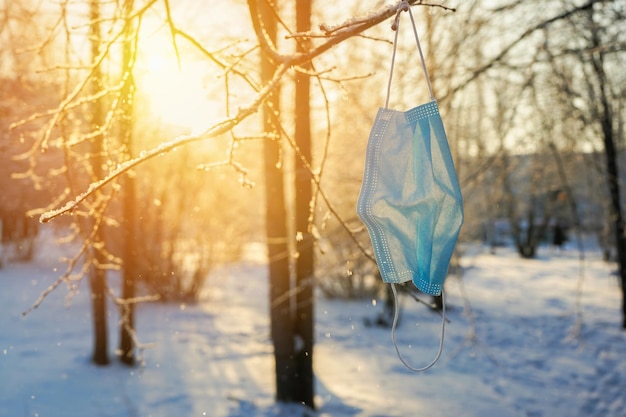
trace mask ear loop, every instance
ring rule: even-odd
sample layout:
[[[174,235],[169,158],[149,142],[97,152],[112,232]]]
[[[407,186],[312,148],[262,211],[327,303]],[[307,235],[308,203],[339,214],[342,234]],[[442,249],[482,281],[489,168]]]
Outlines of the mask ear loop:
[[[442,290],[441,296],[442,298],[442,317],[440,339],[438,351],[433,360],[424,367],[417,368],[410,365],[401,354],[399,347],[397,343],[395,334],[399,316],[399,303],[397,291],[394,283],[390,283],[393,292],[395,308],[394,311],[394,316],[392,325],[391,336],[395,349],[400,360],[404,365],[405,367],[414,372],[422,372],[428,370],[436,364],[440,358],[443,350],[445,330],[446,314],[446,308],[444,291]]]
[[[412,12],[410,7],[406,7],[409,14],[413,29],[414,35],[417,45],[424,74],[427,84],[431,101],[436,101],[434,94],[426,63],[424,57],[419,38],[416,26]]]
[[[392,28],[395,32],[393,46],[393,50],[392,55],[390,72],[388,82],[386,99],[385,104],[385,109],[387,109],[389,104],[390,94],[394,68],[397,49],[397,44],[399,29],[399,21],[400,15],[402,11],[407,10],[408,4],[404,0],[398,7],[398,9]]]
[[[412,25],[413,31],[417,46],[421,62],[422,67],[427,84],[431,101],[436,101],[428,72],[417,30],[413,15],[410,6],[406,0],[403,0],[398,6],[397,12],[391,29],[395,31],[393,46],[393,49],[390,72],[387,89],[387,92],[385,104],[385,109],[389,107],[389,102],[394,68],[397,49],[398,37],[400,22],[400,16],[403,11],[408,11]]]

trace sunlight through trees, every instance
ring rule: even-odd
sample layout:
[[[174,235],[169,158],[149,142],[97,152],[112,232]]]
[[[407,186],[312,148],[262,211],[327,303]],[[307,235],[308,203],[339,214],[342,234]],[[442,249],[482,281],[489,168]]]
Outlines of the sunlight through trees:
[[[249,242],[265,243],[270,283],[270,311],[278,400],[301,402],[313,408],[314,305],[316,290],[333,297],[372,297],[381,293],[374,257],[355,209],[368,132],[377,108],[383,105],[392,34],[390,24],[400,5],[355,1],[332,7],[321,1],[174,2],[169,0],[92,0],[49,2],[0,0],[0,115],[2,163],[0,211],[3,241],[20,242],[10,255],[28,254],[36,218],[65,230],[64,242],[75,242],[78,249],[55,281],[27,311],[35,309],[60,285],[75,293],[84,277],[91,283],[94,330],[94,363],[109,363],[107,301],[117,308],[120,339],[116,355],[127,364],[141,363],[141,329],[135,329],[136,303],[154,301],[186,303],[200,301],[212,285],[206,278],[216,265],[238,259]],[[521,257],[534,258],[540,245],[553,240],[556,230],[572,230],[571,236],[594,235],[605,248],[607,259],[617,264],[624,299],[621,323],[626,329],[626,239],[623,212],[626,33],[624,3],[616,0],[556,1],[485,0],[426,2],[410,0],[423,38],[426,58],[464,193],[466,222],[460,238],[464,242],[484,240],[495,254],[501,244],[514,244]],[[412,52],[396,64],[396,76],[403,80],[392,107],[406,110],[429,99]],[[399,48],[414,49],[412,41],[400,39]]]

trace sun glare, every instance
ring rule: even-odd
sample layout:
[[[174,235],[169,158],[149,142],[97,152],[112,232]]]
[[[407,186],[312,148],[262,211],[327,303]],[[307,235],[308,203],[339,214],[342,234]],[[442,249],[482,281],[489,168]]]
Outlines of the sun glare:
[[[148,14],[142,23],[137,48],[137,59],[134,72],[138,98],[147,102],[146,110],[151,119],[178,128],[184,133],[200,133],[227,117],[226,102],[225,79],[218,77],[223,74],[223,70],[217,66],[193,45],[182,37],[177,36],[173,40],[171,30],[164,22],[164,17],[158,9],[152,14]],[[242,40],[249,38],[251,28],[244,24],[240,24],[239,20],[249,15],[245,2],[232,4],[220,9],[218,13],[207,13],[206,5],[192,0],[181,0],[172,3],[171,13],[177,24],[182,26],[201,43],[213,50],[225,51],[232,47],[236,55],[240,46],[244,51],[249,48]],[[245,99],[249,93],[247,86],[243,84],[243,91],[239,87],[239,79],[230,78],[228,87],[231,109],[241,104],[238,100]],[[176,48],[180,54],[177,58]]]
[[[219,104],[212,100],[210,92],[206,85],[207,75],[199,63],[181,61],[180,67],[174,54],[168,55],[157,51],[151,53],[138,63],[138,77],[137,82],[140,94],[147,98],[149,104],[148,108],[152,115],[165,124],[183,128],[186,133],[199,133],[207,128],[214,121],[221,115],[215,113],[219,111]]]

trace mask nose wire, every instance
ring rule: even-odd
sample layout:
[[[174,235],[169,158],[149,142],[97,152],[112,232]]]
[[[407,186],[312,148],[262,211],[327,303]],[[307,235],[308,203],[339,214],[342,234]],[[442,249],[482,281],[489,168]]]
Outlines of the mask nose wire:
[[[392,292],[394,297],[394,303],[395,307],[391,333],[391,338],[400,361],[410,370],[414,372],[422,372],[428,370],[436,364],[440,358],[443,350],[445,330],[446,314],[446,307],[444,291],[442,290],[441,296],[442,298],[442,317],[440,339],[438,351],[433,360],[424,367],[416,368],[409,364],[402,355],[396,340],[396,331],[399,315],[399,306],[397,290],[395,284],[391,283]]]
[[[388,82],[386,99],[385,104],[385,108],[388,109],[389,103],[390,95],[397,48],[398,37],[400,21],[400,16],[403,11],[408,11],[410,18],[421,62],[422,67],[427,84],[431,101],[435,101],[435,98],[432,85],[427,68],[417,30],[414,18],[410,6],[406,0],[404,0],[398,5],[398,9],[392,28],[395,32],[393,46],[393,51],[392,55],[390,73]]]

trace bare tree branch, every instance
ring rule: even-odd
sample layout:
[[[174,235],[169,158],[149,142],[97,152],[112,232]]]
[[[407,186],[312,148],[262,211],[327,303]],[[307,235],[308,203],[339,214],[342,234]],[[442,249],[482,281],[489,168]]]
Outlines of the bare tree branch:
[[[120,164],[104,178],[91,184],[87,190],[59,209],[46,212],[40,217],[40,221],[45,223],[59,216],[73,211],[81,202],[116,178],[146,161],[154,158],[170,151],[177,147],[196,142],[214,138],[228,132],[248,117],[256,113],[267,97],[279,84],[284,76],[291,68],[308,63],[334,46],[382,22],[397,13],[399,5],[386,7],[365,17],[352,19],[332,30],[326,41],[306,52],[287,55],[274,54],[274,58],[281,62],[270,82],[259,91],[253,101],[246,107],[240,108],[235,116],[222,120],[199,135],[191,135],[181,136],[149,150],[142,151],[138,157]],[[273,48],[268,44],[262,44],[263,51],[273,54]],[[247,0],[252,12],[257,11],[255,0]],[[58,110],[62,110],[71,101],[67,99]],[[411,0],[409,4],[421,4],[417,0]],[[76,96],[80,90],[76,89],[72,97]],[[263,34],[259,31],[260,39],[263,39]],[[174,29],[178,34],[183,33]],[[254,30],[262,31],[258,27]],[[185,37],[191,41],[192,37]]]
[[[540,22],[526,30],[514,40],[504,47],[500,51],[497,55],[486,63],[473,70],[469,76],[458,85],[448,91],[440,100],[444,100],[450,96],[454,96],[459,91],[463,89],[479,76],[503,61],[504,57],[516,46],[520,44],[524,40],[537,31],[544,29],[558,21],[564,20],[582,11],[592,8],[595,3],[601,3],[607,0],[590,0],[581,5],[565,11]]]

